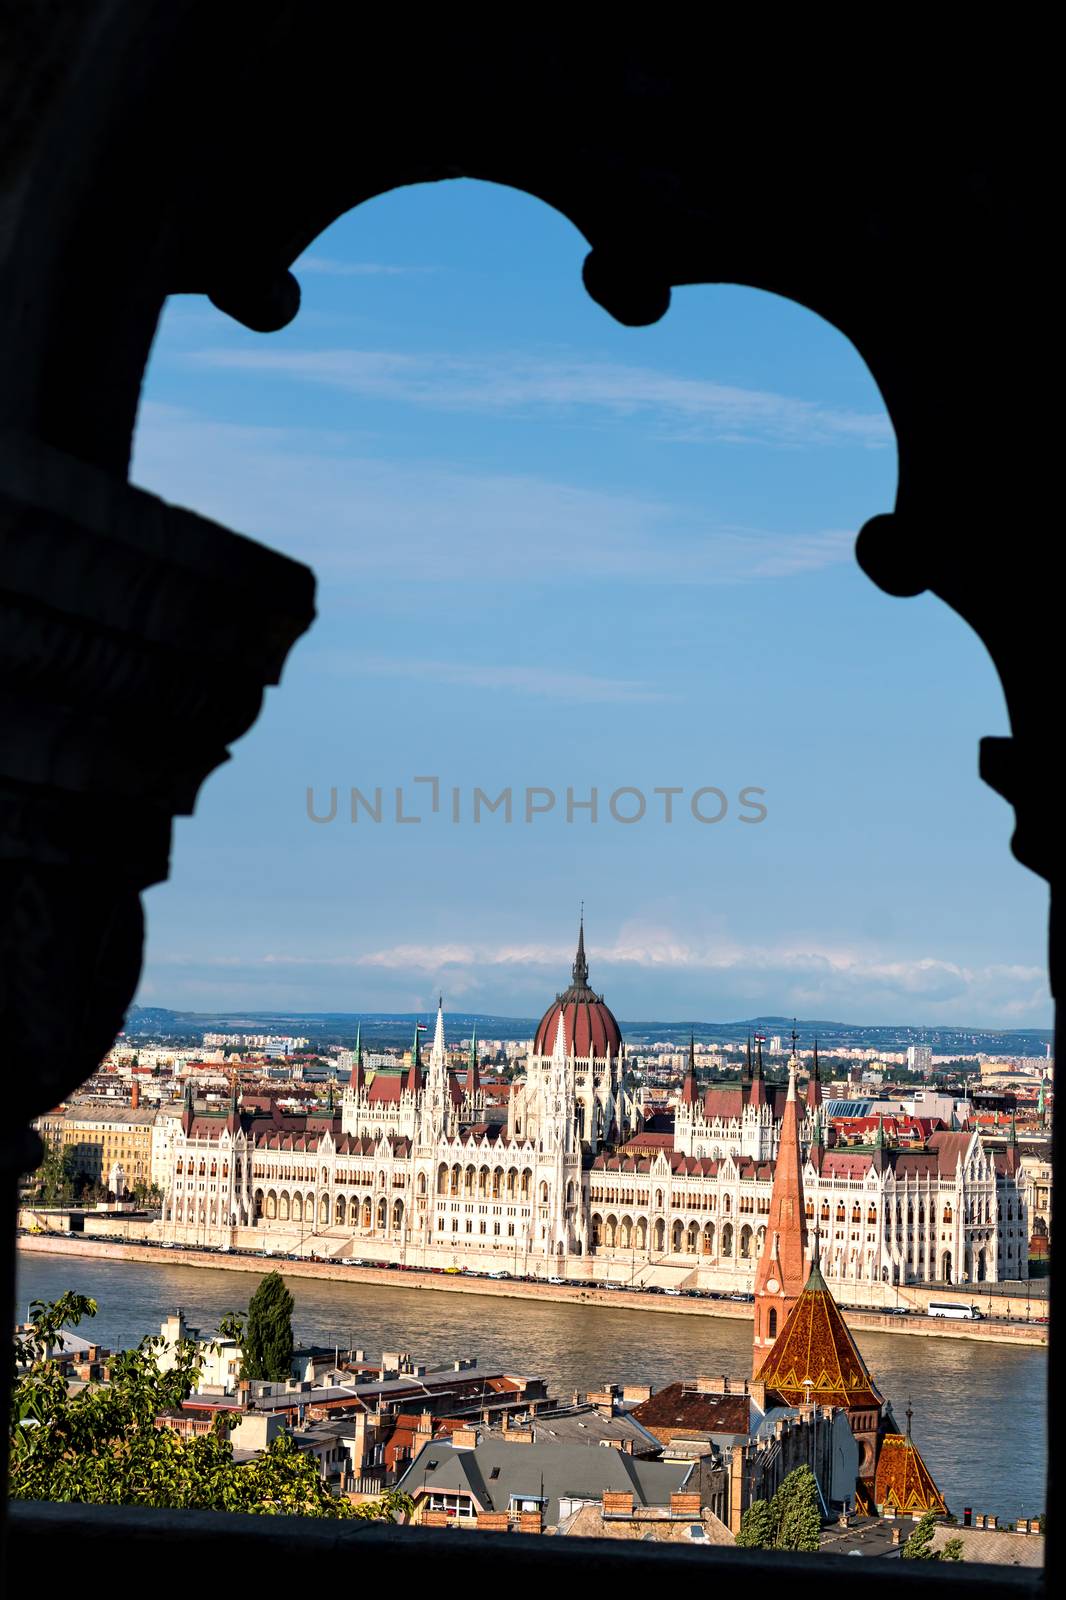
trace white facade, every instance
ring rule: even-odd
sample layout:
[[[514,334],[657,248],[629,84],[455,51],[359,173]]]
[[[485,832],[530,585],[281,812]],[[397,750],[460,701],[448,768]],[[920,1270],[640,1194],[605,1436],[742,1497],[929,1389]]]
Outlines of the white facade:
[[[598,1058],[569,1053],[561,1014],[550,1055],[527,1054],[525,1077],[514,1085],[506,1125],[489,1122],[474,1067],[461,1087],[447,1065],[441,1011],[424,1077],[416,1049],[409,1074],[365,1078],[358,1063],[337,1115],[250,1119],[233,1102],[226,1117],[194,1115],[189,1092],[184,1116],[170,1140],[162,1231],[176,1240],[438,1266],[442,1265],[750,1290],[769,1208],[778,1135],[774,1090],[763,1085],[687,1099],[678,1107],[673,1138],[642,1135],[624,1050]],[[866,1286],[870,1303],[909,1283],[990,1282],[1028,1275],[1028,1184],[1015,1149],[992,1156],[975,1133],[935,1133],[922,1150],[823,1149],[813,1106],[804,1123],[804,1189],[809,1220],[820,1225],[822,1270],[832,1285]]]

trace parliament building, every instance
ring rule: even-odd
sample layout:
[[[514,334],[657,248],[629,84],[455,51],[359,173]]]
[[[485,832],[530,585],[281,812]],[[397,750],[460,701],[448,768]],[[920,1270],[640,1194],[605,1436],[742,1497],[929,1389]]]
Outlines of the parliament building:
[[[505,1110],[485,1105],[475,1044],[463,1072],[450,1067],[441,1006],[427,1059],[416,1036],[406,1071],[367,1070],[358,1042],[349,1081],[318,1115],[288,1116],[266,1098],[233,1096],[223,1113],[198,1111],[190,1086],[170,1150],[161,1233],[176,1241],[432,1267],[460,1267],[596,1281],[751,1292],[767,1236],[777,1162],[790,1095],[806,1231],[817,1243],[819,1270],[851,1303],[892,1304],[896,1290],[910,1284],[981,1284],[1027,1276],[1027,1187],[1016,1146],[987,1151],[976,1132],[934,1131],[920,1148],[892,1148],[881,1130],[868,1147],[833,1148],[824,1119],[817,1055],[800,1099],[795,1055],[789,1065],[789,1088],[766,1082],[759,1054],[746,1061],[740,1084],[698,1088],[692,1051],[671,1132],[643,1128],[639,1096],[618,1022],[591,985],[581,928],[570,984],[550,1005],[536,1030]]]

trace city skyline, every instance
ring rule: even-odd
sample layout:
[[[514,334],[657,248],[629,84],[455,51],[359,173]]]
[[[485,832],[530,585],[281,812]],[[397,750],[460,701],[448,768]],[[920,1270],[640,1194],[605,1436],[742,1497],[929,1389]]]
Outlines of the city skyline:
[[[533,1012],[566,963],[578,901],[589,902],[594,980],[627,1015],[802,1014],[975,1027],[1047,1027],[1046,889],[1009,858],[1010,809],[976,778],[977,739],[1006,730],[1000,687],[978,641],[932,597],[898,603],[875,590],[853,562],[853,533],[895,497],[893,433],[868,371],[836,330],[783,299],[727,287],[680,290],[664,323],[642,331],[614,327],[579,287],[583,243],[570,224],[526,196],[466,182],[395,192],[340,220],[297,267],[305,307],[290,329],[262,340],[191,296],[169,302],[149,370],[133,468],[136,482],[311,562],[320,577],[319,618],[233,761],[208,780],[194,822],[178,821],[172,882],[150,891],[143,1003],[206,1009],[426,1009],[442,987],[466,1010]],[[451,821],[446,807],[412,827],[388,819],[393,790],[429,773],[466,796],[547,786],[560,798],[548,817]],[[613,820],[605,808],[615,790],[685,789],[681,814],[669,825],[658,808],[636,825]],[[715,826],[692,819],[687,797],[703,786],[722,789],[731,812]],[[348,788],[386,796],[382,823],[346,821]],[[306,799],[338,787],[341,816],[330,828],[309,822]],[[735,798],[746,788],[764,791],[765,821],[746,827]],[[579,806],[597,787],[601,816],[565,815],[568,788]]]

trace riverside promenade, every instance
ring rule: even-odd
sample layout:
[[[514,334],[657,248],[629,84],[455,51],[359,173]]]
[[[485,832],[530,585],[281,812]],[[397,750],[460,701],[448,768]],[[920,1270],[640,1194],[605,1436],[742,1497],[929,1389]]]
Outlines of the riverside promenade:
[[[394,1268],[350,1265],[320,1260],[296,1259],[264,1253],[229,1253],[54,1234],[23,1234],[17,1240],[19,1252],[158,1264],[174,1267],[184,1266],[256,1274],[276,1268],[289,1278],[309,1278],[497,1298],[594,1305],[672,1315],[712,1317],[751,1322],[753,1311],[750,1302],[675,1296],[578,1284],[553,1284]],[[977,1321],[936,1318],[918,1314],[900,1316],[873,1311],[847,1309],[847,1320],[852,1329],[933,1338],[964,1339],[982,1343],[1047,1346],[1048,1323],[984,1319]]]

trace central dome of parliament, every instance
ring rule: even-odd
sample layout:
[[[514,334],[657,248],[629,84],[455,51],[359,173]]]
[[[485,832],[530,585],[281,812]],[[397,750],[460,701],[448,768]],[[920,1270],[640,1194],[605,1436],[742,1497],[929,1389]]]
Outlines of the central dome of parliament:
[[[619,1026],[613,1014],[602,998],[589,987],[582,920],[576,954],[572,969],[572,981],[568,989],[557,997],[541,1019],[534,1038],[533,1051],[535,1055],[550,1056],[553,1052],[558,1034],[559,1016],[563,1016],[567,1053],[586,1058],[590,1052],[597,1058],[618,1054],[622,1046],[622,1038]]]

